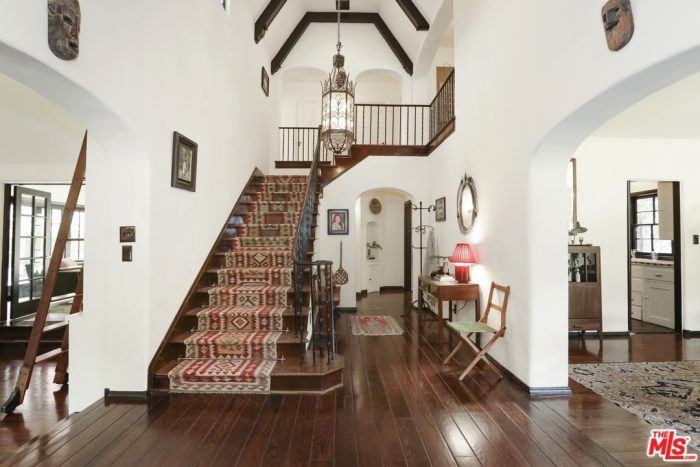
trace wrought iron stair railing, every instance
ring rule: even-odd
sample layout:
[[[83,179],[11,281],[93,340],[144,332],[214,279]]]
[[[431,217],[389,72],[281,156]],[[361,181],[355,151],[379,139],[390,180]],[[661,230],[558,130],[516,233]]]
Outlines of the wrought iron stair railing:
[[[335,352],[332,267],[331,261],[309,261],[308,253],[314,227],[316,203],[320,174],[320,160],[322,149],[320,138],[320,127],[315,133],[315,148],[308,179],[306,195],[300,218],[293,251],[294,259],[294,303],[295,331],[302,345],[301,353],[302,357],[306,354],[307,347],[312,349],[313,363],[316,364],[316,351],[321,358],[327,354],[329,364],[334,358]],[[308,305],[309,314],[307,320],[303,320],[303,308]]]

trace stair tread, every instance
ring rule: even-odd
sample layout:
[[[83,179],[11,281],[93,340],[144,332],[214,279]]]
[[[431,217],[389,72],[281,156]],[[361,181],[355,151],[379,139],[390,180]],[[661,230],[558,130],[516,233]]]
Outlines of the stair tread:
[[[234,309],[237,307],[227,306],[216,306],[218,307],[200,308],[202,307],[193,308],[189,309],[184,312],[184,316],[189,316],[196,317],[200,311],[205,310],[212,310],[216,308],[229,308]],[[294,316],[294,310],[292,306],[288,307],[262,307],[260,308],[273,309],[277,309],[275,308],[283,309],[283,316]],[[308,311],[308,307],[302,307],[302,315],[305,315]]]
[[[290,290],[293,288],[290,286],[280,286],[258,285],[253,286],[249,285],[227,285],[221,286],[218,285],[214,286],[204,287],[197,289],[197,293],[208,293],[212,290],[228,288],[235,288],[242,291],[255,291],[263,288],[278,289],[285,289]]]
[[[289,358],[277,362],[272,372],[272,376],[282,377],[283,376],[299,376],[303,375],[310,376],[327,374],[334,371],[338,371],[344,369],[344,359],[342,355],[336,354],[335,359],[329,366],[325,357],[321,359],[317,358],[317,362],[315,366],[313,365],[311,353],[308,351],[303,363],[297,358]],[[161,363],[154,371],[155,376],[160,377],[167,377],[169,372],[178,365],[179,361],[176,359],[172,359]]]
[[[221,331],[181,331],[173,335],[169,342],[173,344],[184,344],[186,339],[196,333],[208,332],[215,333],[243,334],[248,335],[254,332],[268,333],[268,331],[250,331],[252,332],[245,331],[241,332]],[[270,332],[278,332],[281,334],[277,340],[277,344],[299,344],[299,339],[294,332],[272,331]]]

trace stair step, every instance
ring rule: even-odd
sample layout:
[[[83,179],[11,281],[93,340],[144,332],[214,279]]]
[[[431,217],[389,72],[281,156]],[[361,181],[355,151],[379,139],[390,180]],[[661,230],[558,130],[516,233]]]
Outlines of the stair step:
[[[243,216],[246,224],[279,224],[292,223],[296,224],[298,221],[299,213],[295,212],[271,213],[249,212]]]
[[[214,307],[204,308],[199,307],[186,310],[182,316],[186,318],[185,327],[192,329],[200,327],[200,320],[197,314],[204,310],[209,310],[227,308],[232,308],[230,307]],[[278,325],[277,330],[293,330],[295,327],[295,322],[296,318],[293,307],[287,307],[283,309],[282,315],[281,326]],[[302,307],[301,312],[301,320],[306,319],[308,312],[308,307]],[[208,325],[206,329],[213,329],[212,325]],[[263,324],[259,324],[257,328],[263,328]]]
[[[285,201],[275,202],[277,201],[241,201],[239,204],[248,206],[250,212],[275,213],[292,212],[299,213],[303,208],[303,202]]]
[[[268,224],[256,224],[250,223],[248,224],[238,225],[234,226],[238,237],[291,237],[295,236],[298,229],[297,224],[274,223]]]
[[[48,333],[55,330],[60,329],[62,329],[68,327],[68,320],[64,320],[66,321],[59,322],[45,326],[42,331],[42,333]]]
[[[285,268],[224,268],[215,270],[218,286],[249,285],[288,286],[292,286],[293,276],[293,267]]]
[[[260,332],[260,334],[279,334],[274,346],[275,349],[273,359],[286,358],[299,358],[301,344],[299,336],[292,332],[280,332],[274,333]],[[190,347],[186,345],[186,340],[192,336],[197,341],[201,336],[203,339],[216,337],[212,334],[239,334],[241,337],[250,335],[255,333],[248,332],[236,333],[214,332],[211,334],[202,337],[202,332],[198,331],[185,331],[174,334],[168,343],[172,346],[178,347],[177,354],[183,356],[192,357],[196,355],[190,354],[188,356],[185,352]],[[263,358],[253,351],[254,358]],[[238,346],[247,345],[243,342],[234,345]],[[210,358],[206,355],[201,358]]]
[[[251,309],[235,307],[212,307],[200,309],[197,313],[197,330],[204,330],[250,331],[282,331],[285,329],[284,324],[284,315],[288,308],[276,307],[260,307]]]
[[[342,375],[344,367],[344,359],[342,355],[336,355],[334,360],[329,366],[324,359],[318,359],[316,365],[313,365],[311,353],[307,350],[303,364],[298,357],[287,358],[283,361],[277,361],[271,373],[271,392],[280,394],[293,392],[297,393],[320,394],[336,389],[342,385]],[[154,370],[154,392],[168,392],[171,384],[167,374],[179,364],[177,359],[162,362]]]
[[[35,361],[35,363],[38,363],[49,360],[56,357],[60,355],[68,352],[68,350],[62,350],[59,346],[59,348],[54,349],[42,354],[36,356]]]
[[[291,286],[242,286],[220,286],[198,289],[198,292],[205,290],[209,297],[209,304],[213,306],[242,306],[247,307],[270,306],[276,306],[285,307],[291,304],[288,297],[289,293],[292,289]]]
[[[235,237],[228,239],[230,246],[233,250],[250,248],[254,249],[269,248],[286,248],[291,249],[294,243],[294,236],[279,236],[277,237]]]
[[[250,195],[250,199],[260,202],[270,201],[271,202],[303,202],[306,197],[306,192],[286,192],[266,191],[262,191],[254,194]]]

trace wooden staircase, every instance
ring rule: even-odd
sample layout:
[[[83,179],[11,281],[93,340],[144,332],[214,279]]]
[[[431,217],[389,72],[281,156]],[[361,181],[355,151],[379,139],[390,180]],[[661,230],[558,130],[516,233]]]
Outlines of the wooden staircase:
[[[227,253],[230,261],[244,261],[228,253],[232,246],[243,241],[242,232],[251,231],[262,241],[276,243],[280,241],[281,235],[289,234],[291,214],[276,212],[252,212],[251,207],[262,199],[275,203],[296,203],[299,197],[296,193],[263,193],[266,178],[257,169],[251,176],[244,190],[227,219],[220,234],[153,359],[149,367],[149,391],[156,393],[171,391],[170,373],[185,356],[186,341],[198,327],[198,313],[210,304],[210,293],[222,288],[218,284],[219,273],[226,267]],[[305,350],[306,333],[294,333],[298,318],[291,306],[287,306],[282,313],[282,332],[276,342],[277,361],[270,376],[270,392],[275,393],[304,393],[321,394],[334,389],[342,385],[343,356],[337,355],[332,363],[320,358],[315,364],[311,350]],[[315,194],[314,210],[306,257],[311,260],[314,245],[319,193]],[[269,255],[269,262],[283,261],[275,258],[283,254],[261,245],[259,255]],[[305,274],[302,289],[303,303],[309,303],[310,285],[310,274]],[[294,304],[294,287],[290,287],[287,293],[286,304]],[[301,308],[302,322],[307,316],[309,311],[307,306]],[[251,222],[243,223],[246,213]]]

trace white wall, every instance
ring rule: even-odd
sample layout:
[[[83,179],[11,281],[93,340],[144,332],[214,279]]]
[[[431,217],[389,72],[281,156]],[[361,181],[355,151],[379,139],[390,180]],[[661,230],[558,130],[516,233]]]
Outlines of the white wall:
[[[132,0],[117,2],[84,2],[82,6],[81,53],[77,60],[66,63],[52,56],[46,44],[46,3],[10,0],[3,6],[13,13],[0,17],[0,70],[43,94],[70,114],[104,146],[104,156],[89,151],[87,193],[95,208],[88,220],[86,243],[86,308],[100,312],[75,317],[71,337],[71,410],[78,410],[101,396],[104,389],[141,391],[147,388],[147,366],[218,233],[222,223],[254,168],[267,166],[270,115],[268,106],[276,97],[265,98],[260,89],[260,67],[269,63],[263,48],[253,44],[253,21],[244,5],[233,1],[228,15],[217,2],[172,1],[169,7]],[[195,194],[170,187],[172,130],[179,131],[199,143],[197,190]],[[120,225],[136,225],[137,233],[133,263],[121,263],[117,231]],[[103,334],[105,329],[120,329],[124,332]],[[80,143],[79,138],[70,155],[74,158]],[[270,85],[273,93],[278,89],[272,76]]]
[[[587,243],[591,242],[601,247],[601,265],[604,332],[623,332],[628,330],[627,313],[627,263],[629,255],[627,248],[627,181],[634,180],[680,181],[681,234],[682,276],[683,329],[695,330],[700,328],[700,291],[692,285],[700,282],[700,246],[692,244],[692,235],[700,232],[700,190],[695,175],[700,169],[700,140],[677,140],[602,138],[593,137],[586,140],[576,151],[578,178],[578,199],[579,219],[589,230],[584,236]]]

